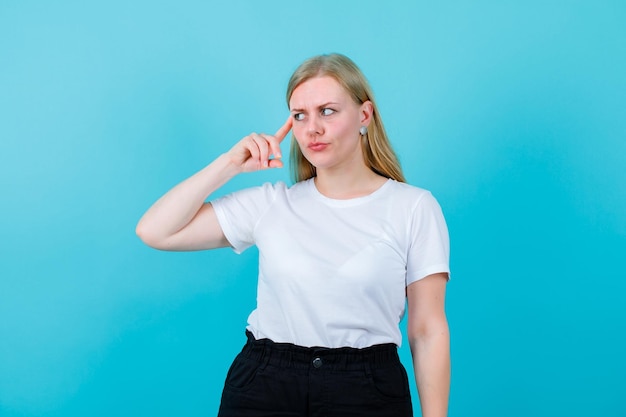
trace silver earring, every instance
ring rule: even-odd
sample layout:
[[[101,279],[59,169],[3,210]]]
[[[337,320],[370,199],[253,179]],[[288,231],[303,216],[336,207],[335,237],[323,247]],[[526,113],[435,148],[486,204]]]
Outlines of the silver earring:
[[[368,130],[366,126],[361,126],[359,130],[361,136],[365,136],[368,132]]]

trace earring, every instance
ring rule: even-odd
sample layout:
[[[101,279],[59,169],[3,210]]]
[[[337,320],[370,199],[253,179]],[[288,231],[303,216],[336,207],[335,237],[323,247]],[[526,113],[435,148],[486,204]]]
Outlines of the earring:
[[[365,136],[368,132],[368,130],[366,126],[361,126],[359,130],[361,136]]]

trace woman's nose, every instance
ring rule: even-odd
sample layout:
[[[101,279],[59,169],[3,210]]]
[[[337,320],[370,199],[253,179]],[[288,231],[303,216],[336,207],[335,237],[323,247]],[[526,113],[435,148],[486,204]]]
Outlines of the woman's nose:
[[[308,118],[307,125],[307,133],[311,135],[321,135],[323,132],[323,126],[319,117],[315,116],[312,116]]]

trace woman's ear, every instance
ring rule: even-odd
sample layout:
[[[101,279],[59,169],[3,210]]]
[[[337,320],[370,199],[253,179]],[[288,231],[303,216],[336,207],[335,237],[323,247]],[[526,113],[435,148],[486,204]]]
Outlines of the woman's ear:
[[[361,116],[360,122],[362,126],[368,126],[373,116],[373,111],[374,111],[372,102],[368,100],[361,104],[360,108]]]

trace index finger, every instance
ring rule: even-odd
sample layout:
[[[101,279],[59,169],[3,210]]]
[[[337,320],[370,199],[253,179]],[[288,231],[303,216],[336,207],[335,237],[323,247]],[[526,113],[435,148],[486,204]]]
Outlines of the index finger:
[[[287,120],[282,127],[278,129],[278,130],[274,136],[281,142],[285,138],[287,134],[291,129],[293,121],[292,116],[290,115]]]

